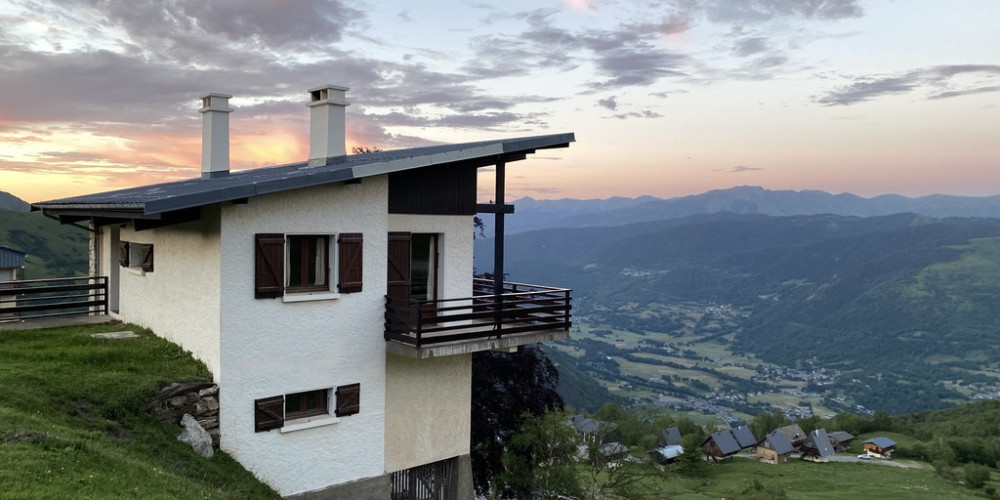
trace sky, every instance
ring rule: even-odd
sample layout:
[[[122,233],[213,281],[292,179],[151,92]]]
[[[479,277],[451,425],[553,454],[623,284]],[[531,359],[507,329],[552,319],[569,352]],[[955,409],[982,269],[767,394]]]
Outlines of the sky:
[[[669,198],[748,184],[767,188],[916,196],[938,193],[980,196],[1000,194],[1000,0],[635,0],[373,1],[303,0],[4,0],[0,5],[0,189],[32,202],[200,176],[201,95],[210,92],[231,93],[231,166],[236,170],[300,161],[308,157],[308,89],[326,84],[348,86],[347,145],[388,149],[567,132],[577,134],[571,148],[542,151],[507,168],[507,196],[543,199],[652,195]],[[489,194],[490,172],[481,175],[481,197]]]

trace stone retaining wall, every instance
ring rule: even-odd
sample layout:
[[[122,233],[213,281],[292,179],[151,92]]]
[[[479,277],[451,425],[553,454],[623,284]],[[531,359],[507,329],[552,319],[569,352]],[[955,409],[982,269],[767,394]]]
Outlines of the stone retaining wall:
[[[218,386],[210,382],[189,382],[187,383],[172,383],[162,388],[159,394],[146,405],[145,410],[163,421],[169,421],[179,425],[184,414],[191,414],[206,431],[211,435],[214,447],[218,447],[220,438],[219,419]]]

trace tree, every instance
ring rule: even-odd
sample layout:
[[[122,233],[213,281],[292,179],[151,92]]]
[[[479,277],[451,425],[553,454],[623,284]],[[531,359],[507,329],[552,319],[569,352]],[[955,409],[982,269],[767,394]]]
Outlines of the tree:
[[[515,498],[535,498],[539,499],[560,498],[579,498],[582,494],[579,477],[574,463],[577,455],[579,438],[575,430],[567,423],[568,415],[562,412],[550,412],[542,416],[526,415],[521,431],[514,435],[504,456],[504,472],[500,475],[503,482]]]
[[[964,466],[965,478],[966,483],[970,488],[977,489],[984,487],[990,478],[990,468],[987,466],[974,463],[969,463]]]
[[[472,364],[472,448],[471,452],[474,484],[477,493],[484,495],[489,492],[495,476],[504,470],[504,455],[513,436],[520,431],[525,420],[529,415],[540,416],[551,410],[562,410],[563,401],[556,391],[558,384],[558,372],[546,355],[536,347],[521,346],[516,353],[504,353],[489,351],[474,353]],[[504,496],[509,496],[509,488],[501,484],[498,488]]]
[[[351,150],[352,154],[367,154],[379,152],[383,151],[382,147],[376,146],[354,146]]]

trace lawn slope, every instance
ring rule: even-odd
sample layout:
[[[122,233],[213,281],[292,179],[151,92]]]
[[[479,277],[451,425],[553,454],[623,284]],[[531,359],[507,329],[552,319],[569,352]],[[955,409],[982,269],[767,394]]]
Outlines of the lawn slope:
[[[142,407],[165,382],[211,380],[208,370],[180,348],[154,336],[151,332],[131,325],[98,325],[45,330],[0,332],[0,499],[49,498],[279,498],[275,492],[260,482],[225,453],[219,452],[211,460],[200,457],[187,445],[176,441],[180,426],[163,423],[142,412]],[[140,339],[108,340],[90,337],[91,333],[130,330],[140,334]]]

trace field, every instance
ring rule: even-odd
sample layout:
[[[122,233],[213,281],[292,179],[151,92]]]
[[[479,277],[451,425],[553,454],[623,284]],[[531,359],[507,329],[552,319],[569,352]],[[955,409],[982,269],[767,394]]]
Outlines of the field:
[[[174,424],[161,422],[142,412],[142,408],[164,382],[211,380],[207,369],[179,348],[133,325],[101,325],[30,331],[0,331],[0,499],[55,498],[279,498],[275,493],[222,451],[210,459],[201,458],[189,446],[176,440],[181,428]],[[91,333],[130,330],[140,334],[140,339],[109,340],[90,337]]]
[[[664,497],[680,500],[755,498],[774,498],[783,492],[786,499],[901,498],[912,500],[928,500],[974,498],[982,498],[969,489],[945,481],[930,468],[902,468],[873,463],[815,463],[797,460],[778,466],[753,461],[737,457],[721,464],[712,466],[709,476],[703,479],[689,478],[673,475],[657,484]]]

